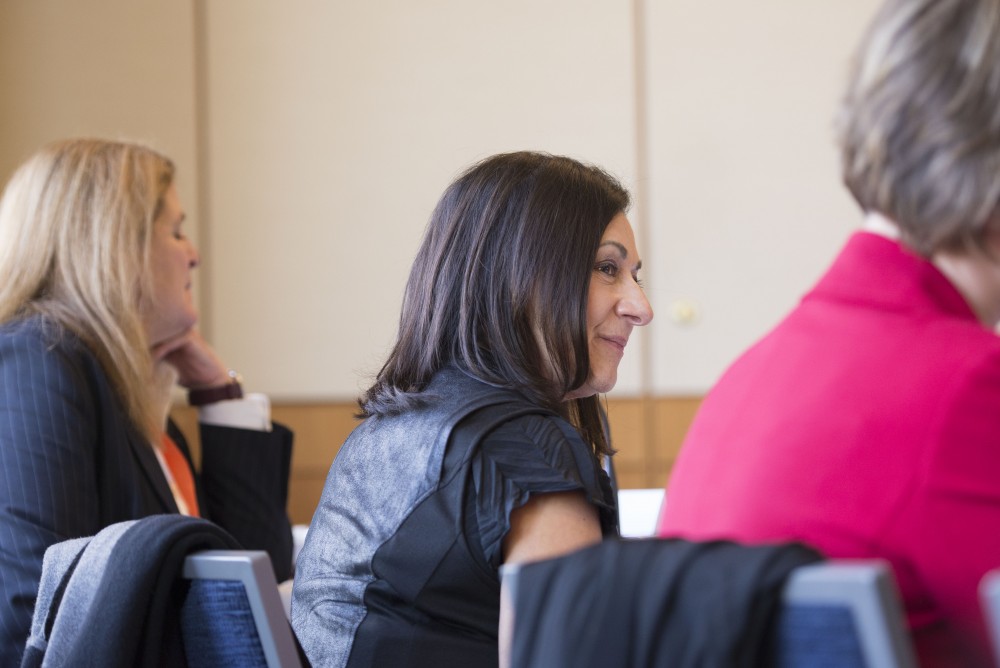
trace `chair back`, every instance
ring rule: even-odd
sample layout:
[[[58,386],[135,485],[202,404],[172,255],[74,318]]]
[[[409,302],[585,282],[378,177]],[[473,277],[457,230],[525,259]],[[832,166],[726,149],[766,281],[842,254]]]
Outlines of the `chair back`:
[[[799,567],[790,575],[783,591],[782,606],[777,619],[777,667],[782,668],[800,668],[805,666],[820,665],[832,668],[916,668],[916,661],[895,582],[888,564],[880,560],[835,560],[818,564]]]
[[[917,668],[916,660],[895,582],[889,565],[883,561],[832,560],[793,568],[781,587],[777,610],[772,619],[773,665],[782,668]],[[503,595],[508,596],[514,610],[520,612],[518,587],[532,587],[526,579],[527,572],[542,572],[532,564],[502,566]],[[594,571],[579,586],[619,587],[619,575],[627,582],[629,576],[619,569],[603,572],[602,582],[593,579]],[[516,668],[533,668],[517,657],[525,655],[518,639],[518,621],[515,614],[511,643],[505,652]],[[644,665],[649,658],[656,665],[663,657],[655,658],[635,652],[633,647],[620,665]],[[565,632],[582,641],[593,634],[593,628],[566,628]],[[617,611],[616,616],[635,618],[639,613],[635,609]],[[533,621],[556,628],[543,616]],[[694,634],[711,635],[708,629],[691,630]],[[546,563],[560,566],[567,556]],[[657,586],[651,579],[647,583],[650,590],[655,591]],[[542,599],[543,615],[550,606]],[[730,612],[720,612],[713,624]],[[670,624],[669,619],[661,619],[660,625]],[[720,607],[729,604],[719,599]],[[1000,593],[1000,578],[996,584]],[[533,583],[540,586],[536,576]]]
[[[188,662],[193,668],[225,665],[276,668],[298,668],[302,666],[294,638],[282,605],[268,554],[262,551],[208,550],[190,554],[185,560],[183,576],[192,581],[181,611],[182,636]]]
[[[987,628],[993,647],[997,665],[1000,665],[1000,569],[995,569],[986,573],[981,581],[979,592]]]

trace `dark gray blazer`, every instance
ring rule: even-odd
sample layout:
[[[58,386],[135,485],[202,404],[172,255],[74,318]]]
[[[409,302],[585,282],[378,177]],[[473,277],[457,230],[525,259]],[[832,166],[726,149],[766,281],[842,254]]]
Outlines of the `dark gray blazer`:
[[[75,335],[34,317],[0,326],[0,665],[16,665],[27,637],[45,548],[66,539],[93,535],[112,523],[179,511],[150,444],[133,425],[98,361]],[[227,530],[246,548],[268,550],[280,581],[291,573],[291,532],[285,508],[291,448],[291,432],[277,424],[271,433],[202,425],[202,473],[196,476],[201,513]],[[191,463],[189,448],[175,425],[167,428]]]

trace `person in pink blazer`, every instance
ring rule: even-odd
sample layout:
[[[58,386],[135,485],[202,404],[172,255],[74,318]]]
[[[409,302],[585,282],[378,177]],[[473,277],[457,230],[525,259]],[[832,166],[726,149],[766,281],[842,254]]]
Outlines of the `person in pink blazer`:
[[[892,562],[922,666],[991,666],[988,638],[976,591],[985,572],[1000,565],[1000,340],[994,330],[1000,318],[1000,5],[996,0],[890,0],[883,5],[860,46],[838,124],[844,181],[865,213],[864,228],[851,237],[826,274],[781,323],[737,360],[708,394],[688,434],[669,482],[658,534],[698,539],[727,538],[754,543],[793,539],[807,542],[833,558],[884,558]]]

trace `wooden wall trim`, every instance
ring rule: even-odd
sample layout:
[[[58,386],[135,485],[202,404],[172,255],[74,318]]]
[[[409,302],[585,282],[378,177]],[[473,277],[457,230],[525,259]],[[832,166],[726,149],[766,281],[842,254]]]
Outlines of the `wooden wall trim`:
[[[616,449],[615,464],[619,483],[622,488],[643,488],[664,486],[684,436],[700,402],[700,397],[649,397],[609,399],[606,406],[611,427],[612,443]],[[288,508],[293,523],[308,524],[322,492],[329,468],[340,446],[357,423],[354,415],[358,406],[353,402],[329,402],[325,403],[276,403],[272,407],[273,419],[290,427],[295,433]],[[171,414],[192,442],[198,460],[197,425],[197,411],[187,406],[177,406]]]

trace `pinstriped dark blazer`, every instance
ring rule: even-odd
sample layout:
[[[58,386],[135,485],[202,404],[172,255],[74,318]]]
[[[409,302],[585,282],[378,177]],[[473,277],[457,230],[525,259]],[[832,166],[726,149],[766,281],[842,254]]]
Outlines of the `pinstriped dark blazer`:
[[[36,317],[0,326],[0,666],[17,665],[27,636],[45,548],[64,539],[93,535],[112,523],[178,510],[151,445],[131,423],[99,362],[76,336]],[[266,549],[270,554],[279,581],[291,575],[291,533],[285,508],[292,433],[276,424],[272,433],[202,425],[202,473],[196,477],[201,513],[229,531],[247,549]],[[172,423],[168,429],[191,463],[187,442]]]

